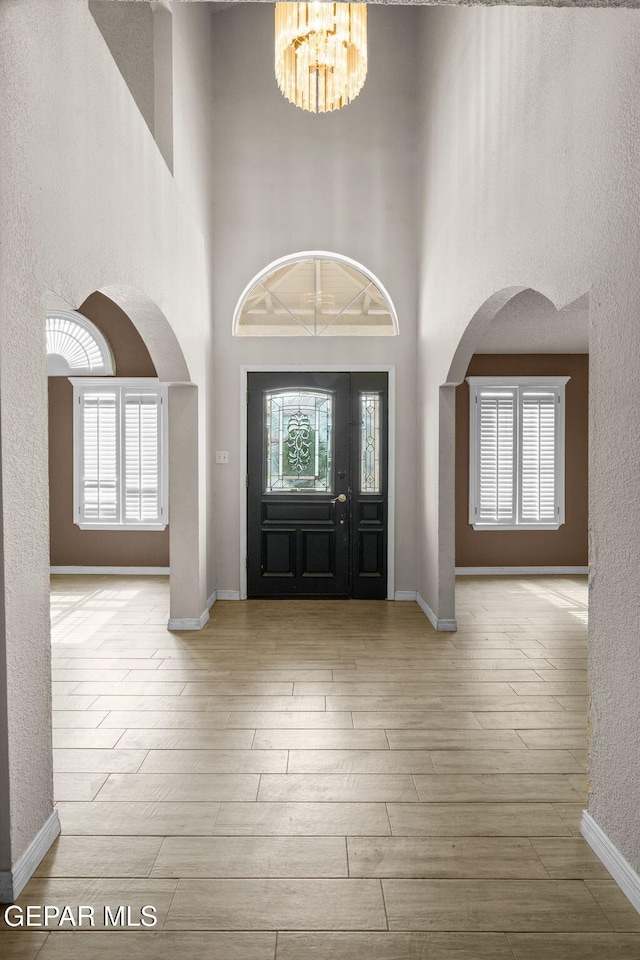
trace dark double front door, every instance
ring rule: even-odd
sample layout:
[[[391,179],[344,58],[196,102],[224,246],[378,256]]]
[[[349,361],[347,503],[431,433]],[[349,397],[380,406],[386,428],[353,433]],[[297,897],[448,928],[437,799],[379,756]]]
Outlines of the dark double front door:
[[[251,373],[248,382],[248,533],[247,560],[249,597],[386,599],[387,552],[387,373],[295,373]]]

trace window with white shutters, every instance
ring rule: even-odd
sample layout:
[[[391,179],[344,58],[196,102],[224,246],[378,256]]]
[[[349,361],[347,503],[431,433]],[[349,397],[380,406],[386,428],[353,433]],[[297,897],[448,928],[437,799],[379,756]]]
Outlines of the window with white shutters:
[[[469,522],[477,529],[557,529],[564,521],[564,391],[568,377],[542,378],[469,377],[470,393],[470,507]]]
[[[164,529],[168,522],[166,417],[165,390],[158,381],[149,379],[131,380],[105,379],[71,379],[74,386],[74,520],[82,529]]]

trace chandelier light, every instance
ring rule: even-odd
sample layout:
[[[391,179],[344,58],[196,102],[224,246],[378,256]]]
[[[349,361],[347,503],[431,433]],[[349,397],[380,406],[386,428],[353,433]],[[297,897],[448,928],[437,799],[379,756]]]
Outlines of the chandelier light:
[[[278,86],[286,99],[305,110],[316,113],[337,110],[351,102],[363,87],[367,72],[367,12],[365,3],[297,2],[276,3],[275,22],[275,69]]]

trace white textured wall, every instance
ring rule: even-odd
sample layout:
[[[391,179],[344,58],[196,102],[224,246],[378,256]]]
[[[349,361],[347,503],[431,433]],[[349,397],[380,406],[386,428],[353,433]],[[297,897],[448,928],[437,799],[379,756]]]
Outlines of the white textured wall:
[[[397,448],[397,512],[396,589],[415,590],[415,364],[416,308],[415,126],[416,32],[418,10],[369,8],[369,74],[362,92],[350,106],[332,115],[310,115],[284,100],[275,83],[273,60],[273,6],[264,4],[244,4],[214,17],[215,139],[212,162],[215,166],[213,288],[217,407],[216,418],[216,448],[230,451],[230,465],[216,466],[217,587],[226,590],[239,590],[240,546],[239,542],[240,372],[241,364],[397,364],[398,377]],[[300,250],[333,250],[361,262],[380,278],[396,305],[401,333],[397,338],[232,338],[232,319],[237,300],[251,278],[274,259]]]
[[[635,414],[640,348],[638,260],[640,256],[640,17],[634,11],[433,8],[422,14],[423,241],[421,267],[420,372],[422,469],[425,480],[422,498],[419,587],[428,601],[449,616],[451,552],[448,487],[437,482],[452,475],[452,434],[438,428],[438,384],[445,383],[456,346],[475,313],[493,293],[512,286],[533,287],[561,307],[590,291],[591,442],[591,551],[590,668],[592,733],[590,813],[634,866],[640,869],[640,739],[640,649],[637,624],[640,589],[640,437]],[[470,338],[468,350],[481,348],[480,323]]]
[[[4,609],[9,737],[8,766],[0,766],[0,794],[11,801],[10,835],[5,809],[0,827],[0,870],[17,860],[52,810],[50,733],[47,502],[47,412],[44,343],[44,314],[46,302],[77,306],[95,289],[114,283],[141,289],[167,316],[181,344],[193,381],[205,386],[206,362],[202,347],[209,320],[204,241],[86,5],[75,0],[25,0],[0,6],[1,83],[0,148],[3,241],[0,249],[1,299],[0,383]],[[198,577],[196,556],[192,572]]]

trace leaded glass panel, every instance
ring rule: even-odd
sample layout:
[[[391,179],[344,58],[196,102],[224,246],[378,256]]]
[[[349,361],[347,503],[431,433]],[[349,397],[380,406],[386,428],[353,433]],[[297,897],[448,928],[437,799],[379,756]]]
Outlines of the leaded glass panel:
[[[266,457],[265,492],[327,492],[333,490],[333,395],[326,391],[280,390],[265,393]]]
[[[361,420],[360,467],[360,489],[362,493],[380,494],[381,490],[381,426],[380,422],[381,393],[360,393]]]

